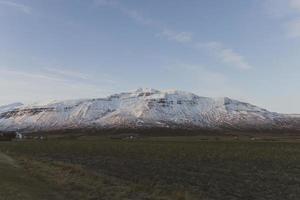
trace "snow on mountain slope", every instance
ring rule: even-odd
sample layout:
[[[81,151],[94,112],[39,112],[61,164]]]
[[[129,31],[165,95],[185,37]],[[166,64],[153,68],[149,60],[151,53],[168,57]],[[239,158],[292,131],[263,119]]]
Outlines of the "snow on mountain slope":
[[[13,106],[9,109],[0,107],[0,130],[52,130],[72,128],[137,128],[162,127],[185,128],[203,128],[212,129],[233,128],[237,129],[262,128],[277,128],[292,127],[289,123],[288,117],[281,114],[271,112],[253,105],[228,98],[213,98],[201,97],[191,93],[173,90],[171,91],[160,91],[152,89],[139,89],[133,92],[123,93],[112,95],[106,98],[96,99],[61,101],[34,104],[18,107]]]
[[[13,103],[8,105],[0,106],[0,113],[1,113],[15,109],[20,107],[24,105],[23,104],[18,102],[19,103]]]

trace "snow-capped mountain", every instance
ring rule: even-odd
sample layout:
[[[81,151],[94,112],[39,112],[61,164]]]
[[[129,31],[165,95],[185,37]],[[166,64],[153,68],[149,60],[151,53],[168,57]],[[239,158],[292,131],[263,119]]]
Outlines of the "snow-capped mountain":
[[[8,111],[13,110],[19,107],[23,106],[23,104],[18,102],[19,103],[13,103],[8,105],[2,106],[0,106],[0,113],[2,113]]]
[[[106,98],[63,101],[57,101],[27,105],[18,104],[14,104],[0,108],[0,131],[9,130],[42,131],[83,128],[95,128],[99,129],[114,128],[176,128],[197,129],[197,128],[214,130],[231,129],[247,130],[252,129],[258,130],[263,129],[293,129],[300,130],[299,122],[299,118],[295,118],[282,114],[271,112],[253,105],[228,98],[215,98],[201,97],[191,93],[173,90],[171,91],[160,91],[152,89],[139,89],[133,92],[123,93],[112,95]]]

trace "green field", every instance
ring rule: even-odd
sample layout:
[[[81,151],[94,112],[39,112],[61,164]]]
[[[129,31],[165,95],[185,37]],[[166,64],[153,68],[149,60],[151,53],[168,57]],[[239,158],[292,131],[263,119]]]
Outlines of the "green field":
[[[53,138],[46,141],[29,141],[0,142],[0,200],[27,200],[60,199],[89,200],[104,199],[110,200],[119,199],[176,199],[215,200],[240,199],[300,200],[300,143],[292,140],[264,141],[236,140],[220,138],[209,139],[198,137],[171,137],[141,138],[132,140],[114,139],[107,137],[90,137],[76,138]]]

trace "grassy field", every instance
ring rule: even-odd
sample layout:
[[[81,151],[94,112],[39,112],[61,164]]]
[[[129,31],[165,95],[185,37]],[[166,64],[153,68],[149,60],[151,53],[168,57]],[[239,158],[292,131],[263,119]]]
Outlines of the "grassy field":
[[[109,200],[118,199],[182,199],[208,200],[219,199],[249,199],[296,200],[300,199],[300,143],[293,140],[266,141],[262,140],[251,141],[246,139],[242,140],[235,140],[223,138],[183,137],[169,137],[143,138],[131,140],[111,139],[107,137],[90,137],[76,138],[56,138],[43,141],[0,142],[0,200],[8,200],[73,199],[88,200],[105,199]]]

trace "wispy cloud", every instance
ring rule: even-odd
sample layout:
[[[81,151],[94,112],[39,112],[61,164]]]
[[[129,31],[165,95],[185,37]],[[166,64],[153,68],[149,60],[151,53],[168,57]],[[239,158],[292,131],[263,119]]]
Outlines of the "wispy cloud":
[[[139,12],[133,9],[128,8],[116,0],[94,0],[94,3],[99,6],[109,6],[117,9],[131,19],[140,24],[146,26],[151,27],[159,32],[154,35],[167,39],[167,40],[176,42],[180,44],[185,44],[189,43],[189,47],[196,49],[200,46],[205,47],[209,51],[214,53],[215,57],[225,64],[230,64],[236,68],[243,69],[248,69],[253,68],[246,60],[243,56],[239,54],[231,48],[224,47],[220,42],[198,42],[193,39],[193,34],[189,31],[176,31],[173,29],[162,24],[161,22],[153,20],[153,19],[145,17]]]
[[[287,15],[291,14],[291,10],[289,2],[291,1],[289,0],[265,0],[263,1],[262,2],[263,6],[267,13],[269,17],[274,18],[281,18]]]
[[[96,5],[103,6],[114,6],[118,4],[118,2],[114,0],[94,0],[94,2]]]
[[[0,0],[0,5],[8,6],[16,9],[26,14],[31,14],[32,12],[32,8],[29,6],[19,3],[13,2],[14,1],[4,0]]]
[[[48,73],[62,77],[72,78],[76,78],[86,80],[90,79],[89,78],[89,76],[87,74],[80,72],[72,70],[68,70],[55,68],[44,68],[44,72],[45,71]]]
[[[198,82],[204,83],[208,85],[214,85],[214,83],[218,82],[222,84],[218,86],[225,85],[223,85],[226,81],[227,83],[227,77],[224,75],[220,73],[211,71],[212,70],[207,70],[205,66],[197,64],[180,63],[176,63],[178,64],[172,65],[172,67],[168,69],[170,69],[179,71],[181,74],[184,70],[185,72],[194,74]]]
[[[117,9],[125,15],[133,20],[138,23],[143,24],[141,25],[156,26],[160,26],[158,22],[156,22],[149,18],[144,17],[139,11],[132,9],[130,9],[125,6],[118,1],[116,0],[94,0],[94,4],[97,6],[109,6]]]
[[[300,38],[300,0],[266,0],[265,2],[265,6],[267,10],[271,17],[281,18],[280,19],[282,22],[282,26],[285,30],[287,38]]]
[[[54,81],[65,81],[65,79],[62,79],[58,77],[50,76],[49,75],[49,74],[34,72],[21,71],[19,70],[6,68],[2,68],[1,70],[0,68],[0,72],[2,79],[5,75],[10,76],[23,77],[27,78],[36,79],[40,79]]]
[[[205,48],[211,51],[215,56],[219,58],[220,61],[226,64],[230,65],[235,68],[244,70],[251,69],[252,67],[245,59],[243,56],[236,52],[232,49],[225,47],[221,43],[217,42],[208,42],[210,43],[201,44],[203,43],[198,44],[198,47],[203,48]]]
[[[246,99],[246,97],[241,90],[235,86],[231,85],[228,77],[223,74],[209,69],[205,66],[201,64],[195,64],[180,62],[175,62],[173,63],[169,63],[165,68],[169,74],[178,79],[182,80],[183,86],[187,82],[189,86],[188,90],[192,90],[201,95],[202,96],[229,96],[240,99]]]
[[[300,0],[290,0],[289,4],[291,8],[295,9],[300,11]]]
[[[290,38],[300,38],[300,0],[289,0],[289,7],[295,11],[297,12],[297,16],[293,19],[288,22],[287,23],[285,27],[286,27],[287,32],[287,36]]]
[[[188,32],[177,32],[169,29],[165,29],[158,35],[165,37],[169,40],[175,41],[180,43],[184,43],[191,42],[192,40],[192,33]]]
[[[0,96],[0,104],[4,104],[16,101],[37,101],[51,99],[64,99],[85,98],[102,97],[108,95],[117,88],[116,81],[110,76],[106,74],[97,75],[97,79],[92,75],[76,71],[77,70],[72,71],[59,69],[47,68],[32,70],[21,70],[16,68],[0,67],[0,91],[5,91],[6,97]]]
[[[49,77],[50,77],[63,80],[66,81],[80,81],[88,83],[97,85],[98,84],[113,84],[113,85],[117,83],[117,81],[111,76],[109,74],[103,73],[101,75],[97,74],[97,77],[94,75],[90,73],[86,73],[72,69],[66,69],[62,67],[58,68],[48,67],[46,67],[41,69],[42,74],[46,74],[48,78]]]
[[[300,17],[299,19],[292,21],[288,22],[285,26],[287,31],[287,36],[290,38],[300,38]]]
[[[120,6],[120,10],[129,17],[135,21],[141,24],[146,25],[156,26],[159,24],[151,19],[147,18],[146,18],[141,14],[137,11],[135,10],[127,9],[126,7]]]

